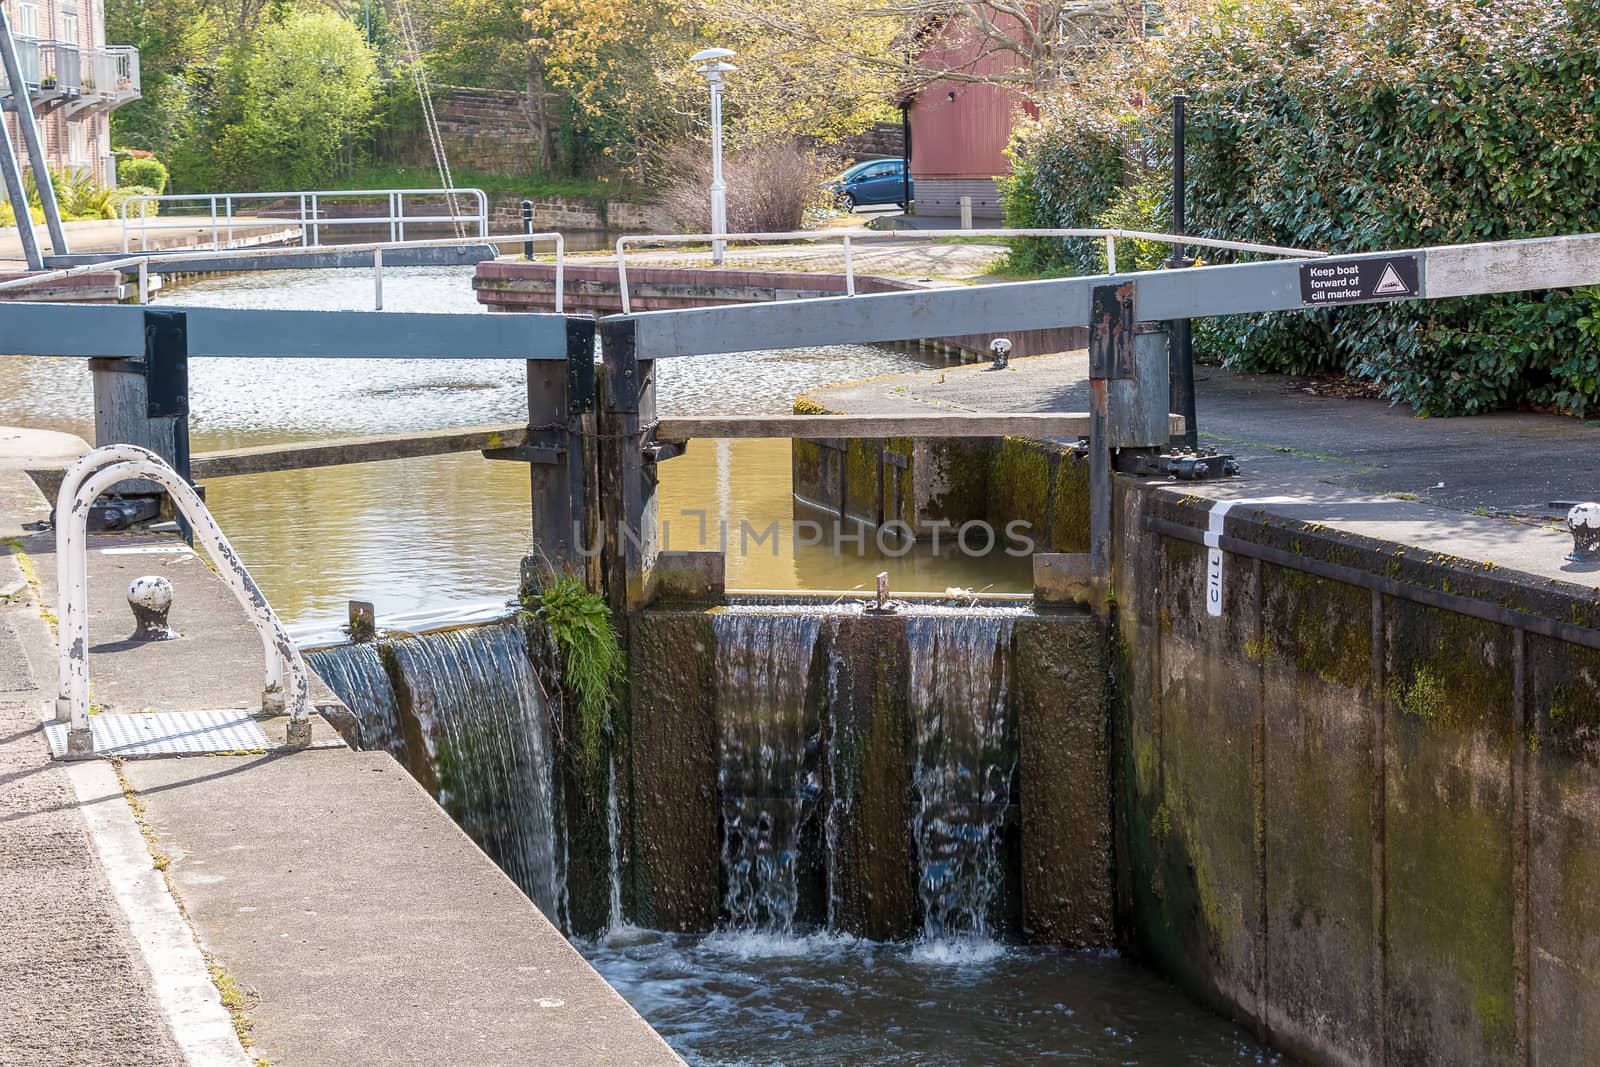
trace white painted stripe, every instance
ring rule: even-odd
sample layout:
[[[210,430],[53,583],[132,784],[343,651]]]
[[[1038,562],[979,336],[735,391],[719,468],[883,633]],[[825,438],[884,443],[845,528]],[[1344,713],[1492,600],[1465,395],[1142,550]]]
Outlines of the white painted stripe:
[[[186,545],[161,545],[109,548],[101,549],[101,554],[108,555],[132,555],[173,554],[194,555],[194,551]]]
[[[1224,521],[1227,514],[1239,501],[1217,501],[1209,511],[1208,530],[1203,536],[1207,549],[1207,586],[1206,603],[1208,616],[1221,617],[1223,606],[1223,554],[1219,547],[1219,539],[1224,527]]]
[[[152,867],[152,859],[111,765],[101,761],[81,761],[66,767],[78,797],[79,805],[116,898],[152,975],[154,989],[168,1024],[188,1063],[197,1067],[250,1067],[253,1061],[240,1044],[192,932],[170,894],[163,874]]]

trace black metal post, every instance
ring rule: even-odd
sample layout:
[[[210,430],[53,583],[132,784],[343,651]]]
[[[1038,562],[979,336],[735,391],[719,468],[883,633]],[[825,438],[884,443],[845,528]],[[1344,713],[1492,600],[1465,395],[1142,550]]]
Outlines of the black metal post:
[[[909,101],[901,106],[904,163],[902,174],[902,205],[906,214],[911,214],[913,205],[911,186],[912,133],[909,118],[909,109],[910,105]]]
[[[1190,320],[1181,319],[1170,322],[1171,385],[1170,394],[1172,411],[1184,415],[1185,429],[1181,437],[1173,437],[1173,444],[1195,449],[1198,440],[1196,423],[1194,377]],[[1185,95],[1174,95],[1172,106],[1173,142],[1173,188],[1172,235],[1181,236],[1186,232],[1185,203],[1186,196],[1185,149]],[[1183,255],[1183,246],[1175,244],[1165,265],[1169,269],[1181,269],[1193,266],[1195,261]]]
[[[178,310],[147,308],[144,313],[145,339],[146,419],[171,419],[172,447],[171,465],[183,480],[193,486],[188,419],[190,409],[189,396],[187,313]],[[181,509],[175,509],[177,522],[183,539],[192,546],[193,531]]]
[[[527,198],[520,202],[523,233],[529,235],[533,234],[533,202]],[[523,248],[523,256],[525,261],[531,261],[533,257],[533,241],[525,241]]]

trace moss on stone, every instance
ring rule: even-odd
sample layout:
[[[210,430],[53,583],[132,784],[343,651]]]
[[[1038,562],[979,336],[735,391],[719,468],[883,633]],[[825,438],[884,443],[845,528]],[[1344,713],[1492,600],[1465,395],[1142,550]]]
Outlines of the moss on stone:
[[[1291,568],[1264,565],[1263,570],[1264,641],[1274,653],[1292,661],[1297,669],[1329,683],[1353,688],[1369,683],[1372,659],[1371,594],[1365,590]]]
[[[1088,460],[1071,451],[1064,451],[1059,454],[1055,469],[1050,521],[1050,548],[1058,552],[1088,552],[1090,539],[1089,468]]]
[[[1016,520],[1026,521],[1035,530],[1049,530],[1049,504],[1051,485],[1051,451],[1039,442],[1024,438],[1007,436],[1002,441],[989,471],[987,517],[997,527]]]

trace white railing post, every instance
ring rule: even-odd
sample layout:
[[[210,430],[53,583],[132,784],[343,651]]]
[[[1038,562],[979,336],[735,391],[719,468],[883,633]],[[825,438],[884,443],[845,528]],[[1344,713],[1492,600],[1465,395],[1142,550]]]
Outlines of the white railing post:
[[[220,249],[220,238],[217,205],[217,197],[213,195],[209,197],[211,229],[212,233],[212,247],[215,249]]]
[[[393,191],[388,192],[388,201],[389,229],[391,242],[395,241],[399,239],[396,232],[396,217],[397,213],[396,202],[397,194]]]
[[[311,207],[312,247],[320,247],[320,230],[318,223],[320,216],[318,204],[318,194],[311,193]]]
[[[1117,260],[1116,241],[1115,235],[1108,233],[1105,237],[1107,260],[1107,274],[1118,274]]]
[[[489,237],[490,227],[488,197],[482,189],[473,189],[479,205],[478,221],[479,225],[479,237]]]
[[[625,261],[625,247],[628,237],[619,237],[616,243],[616,253],[619,288],[622,312],[624,314],[631,314],[631,303]]]
[[[143,305],[147,304],[149,295],[148,276],[148,260],[141,260],[138,266],[138,304]]]
[[[230,193],[225,199],[225,207],[227,219],[227,243],[229,248],[233,247],[234,243],[233,220],[233,197]]]
[[[856,295],[856,285],[854,271],[852,244],[850,238],[847,234],[843,239],[843,249],[846,280],[846,295],[852,297]]]
[[[398,239],[403,242],[405,239],[405,224],[404,207],[405,195],[404,191],[397,191],[396,196],[397,202],[395,212],[395,216],[398,226]]]
[[[564,237],[557,232],[554,236],[556,248],[555,283],[555,292],[554,311],[558,314],[563,313],[564,309]]]
[[[375,306],[375,310],[381,311],[383,307],[383,251],[381,247],[373,250],[373,271]]]
[[[71,491],[70,510],[57,512],[58,577],[61,581],[59,653],[64,669],[58,679],[57,719],[69,722],[68,752],[77,756],[92,753],[88,696],[88,647],[86,553],[88,512],[97,496],[116,483],[133,478],[149,479],[163,486],[202,543],[218,572],[249,616],[262,641],[265,658],[263,709],[290,711],[287,743],[302,746],[311,740],[309,675],[295,645],[221,530],[192,487],[154,453],[129,445],[115,445],[93,450],[71,466],[58,496],[58,510],[63,496]]]
[[[306,224],[306,202],[305,193],[299,194],[299,223],[301,231],[301,247],[310,247],[309,235]]]

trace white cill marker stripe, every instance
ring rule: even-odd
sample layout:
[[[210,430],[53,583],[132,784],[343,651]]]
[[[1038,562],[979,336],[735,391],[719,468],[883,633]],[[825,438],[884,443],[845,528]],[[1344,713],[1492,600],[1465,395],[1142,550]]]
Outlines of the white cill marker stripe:
[[[1223,530],[1226,515],[1239,501],[1216,501],[1209,513],[1207,530],[1204,539],[1207,549],[1206,603],[1208,616],[1221,617],[1223,606],[1223,553],[1219,547],[1219,540]]]

